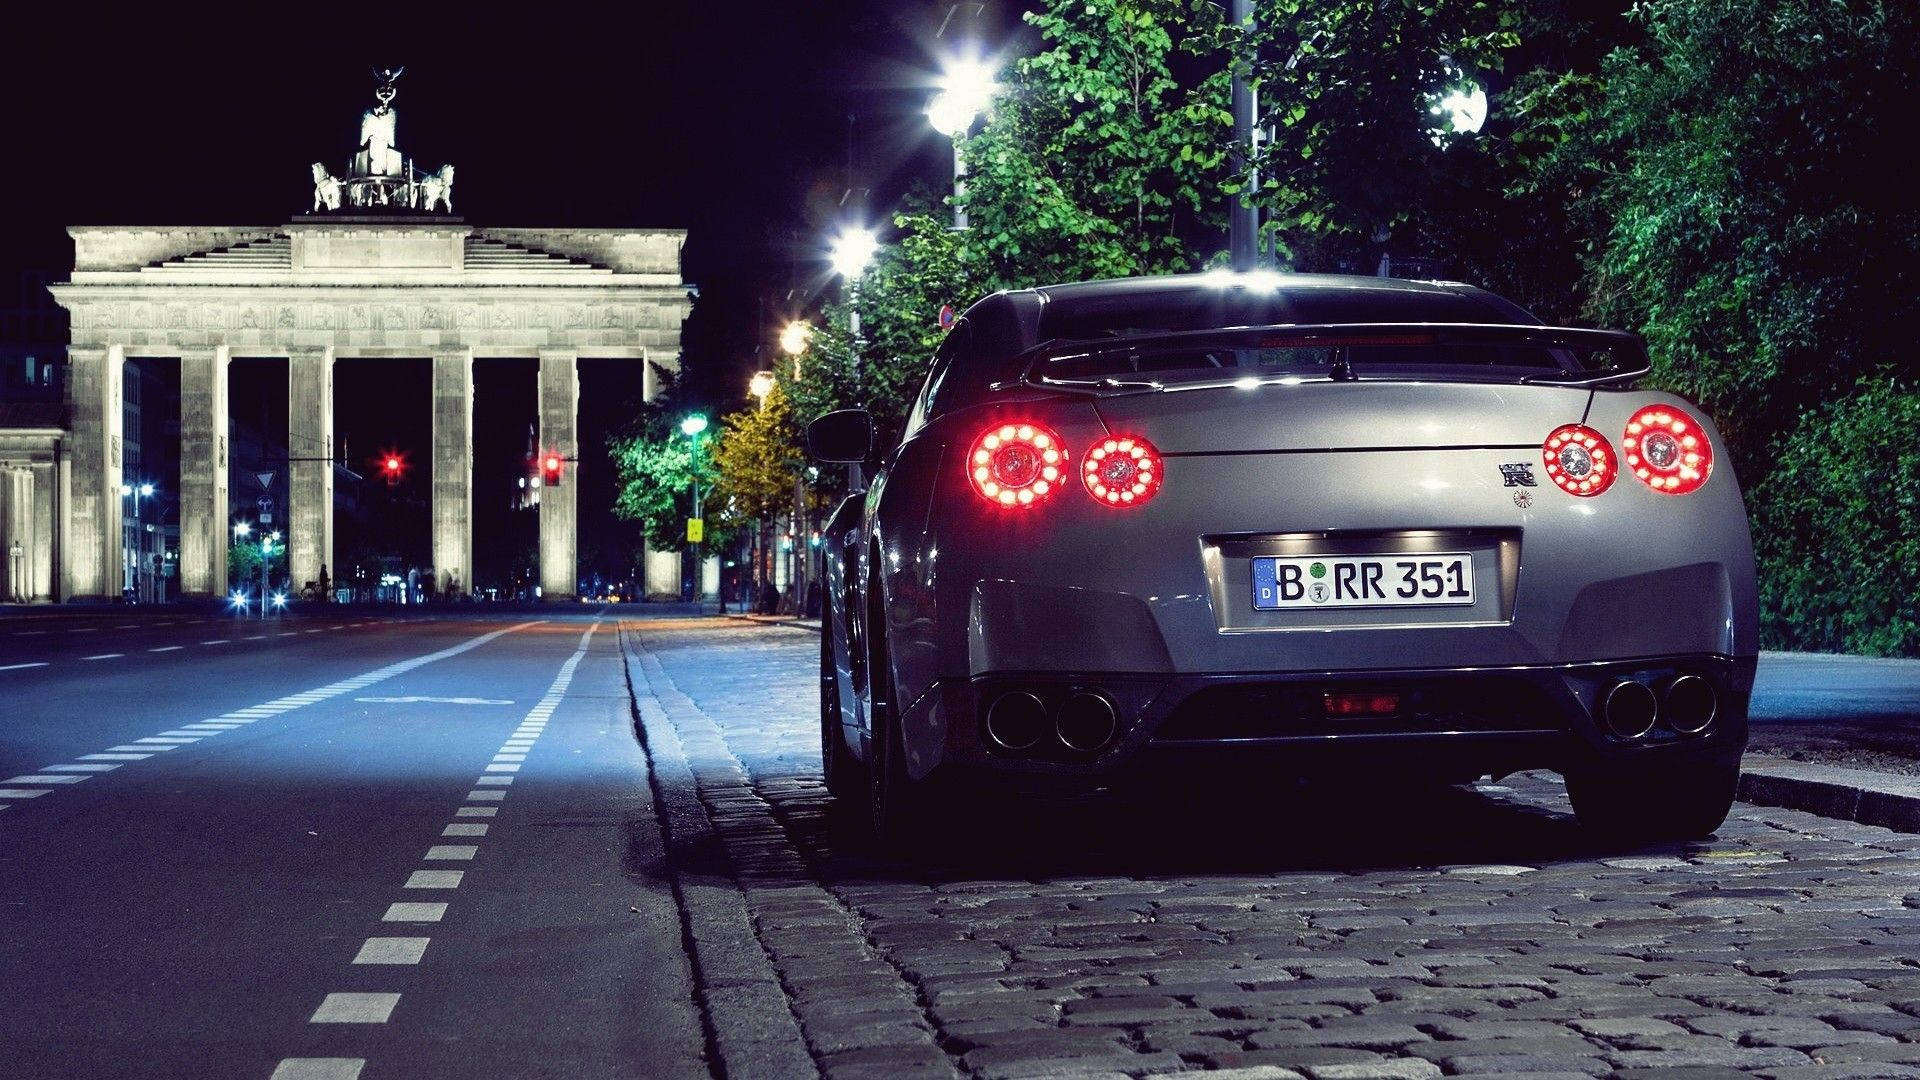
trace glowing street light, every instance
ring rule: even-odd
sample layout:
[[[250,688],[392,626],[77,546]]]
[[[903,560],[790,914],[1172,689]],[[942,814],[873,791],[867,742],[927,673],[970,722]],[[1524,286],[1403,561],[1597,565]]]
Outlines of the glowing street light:
[[[696,437],[705,431],[709,425],[708,420],[703,414],[691,414],[682,420],[680,427],[681,432],[690,439]]]
[[[948,61],[939,81],[939,90],[929,103],[926,114],[931,125],[953,142],[954,209],[954,229],[965,229],[969,225],[964,203],[966,166],[961,150],[961,143],[977,117],[988,108],[999,88],[995,78],[995,65],[974,56],[955,56]]]
[[[1477,133],[1483,126],[1488,116],[1489,106],[1487,95],[1482,87],[1449,64],[1446,69],[1454,84],[1446,92],[1429,95],[1429,112],[1436,120],[1428,129],[1436,145],[1441,145],[1447,135],[1469,135]]]
[[[809,344],[813,331],[812,325],[804,320],[794,320],[781,329],[779,340],[780,348],[788,354],[796,357],[805,352]]]
[[[829,249],[829,260],[834,272],[851,283],[856,283],[870,265],[879,247],[877,235],[872,229],[861,227],[850,227],[843,230],[831,243]]]
[[[767,398],[775,387],[776,379],[772,372],[762,371],[754,374],[751,378],[749,384],[749,393],[759,401],[759,407],[764,410]]]
[[[236,537],[241,538],[249,536],[252,530],[251,524],[247,522],[243,521],[237,523],[233,526],[233,530]]]

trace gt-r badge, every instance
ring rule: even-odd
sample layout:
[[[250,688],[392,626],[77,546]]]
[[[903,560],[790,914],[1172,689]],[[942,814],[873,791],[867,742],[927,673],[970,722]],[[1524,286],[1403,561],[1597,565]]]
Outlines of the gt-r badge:
[[[1504,481],[1504,485],[1508,487],[1533,487],[1537,486],[1531,463],[1507,463],[1499,465]]]

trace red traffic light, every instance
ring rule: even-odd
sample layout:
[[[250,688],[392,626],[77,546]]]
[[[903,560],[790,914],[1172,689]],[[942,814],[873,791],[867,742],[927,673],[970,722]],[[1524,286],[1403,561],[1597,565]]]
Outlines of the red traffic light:
[[[548,487],[558,486],[563,478],[565,459],[556,453],[547,453],[540,458],[541,480],[543,484]]]
[[[375,461],[379,472],[389,487],[397,486],[404,477],[408,467],[406,453],[396,450],[382,451]]]
[[[399,458],[390,456],[385,459],[384,468],[388,473],[397,473],[401,471],[402,464]]]

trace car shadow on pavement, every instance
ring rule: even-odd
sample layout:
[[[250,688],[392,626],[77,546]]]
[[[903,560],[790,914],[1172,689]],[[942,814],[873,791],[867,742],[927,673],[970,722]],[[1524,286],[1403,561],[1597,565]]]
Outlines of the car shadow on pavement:
[[[1108,798],[1061,802],[1002,800],[948,808],[905,848],[882,856],[817,788],[769,795],[815,869],[826,879],[908,879],[930,881],[1001,878],[1242,876],[1308,872],[1356,873],[1404,868],[1424,871],[1439,867],[1528,867],[1627,855],[1682,854],[1694,845],[1609,842],[1582,829],[1571,816],[1513,796],[1499,787],[1396,788],[1389,790],[1283,790],[1198,797]]]

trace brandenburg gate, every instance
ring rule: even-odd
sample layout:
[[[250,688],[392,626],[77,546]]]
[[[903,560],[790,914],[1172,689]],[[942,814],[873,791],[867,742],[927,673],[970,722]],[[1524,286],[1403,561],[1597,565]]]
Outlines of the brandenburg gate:
[[[692,303],[680,275],[681,230],[481,228],[452,215],[453,167],[422,174],[394,147],[393,72],[383,72],[377,107],[363,116],[361,148],[341,178],[315,164],[313,210],[275,227],[72,227],[76,258],[70,282],[52,290],[71,315],[69,374],[71,490],[62,560],[67,598],[118,597],[120,590],[123,364],[133,358],[178,358],[181,385],[180,584],[184,596],[218,596],[228,587],[228,367],[233,358],[286,358],[289,378],[289,575],[294,586],[340,571],[333,554],[333,367],[340,358],[429,359],[432,365],[431,550],[436,583],[465,592],[473,585],[473,366],[476,358],[538,358],[538,445],[566,460],[566,482],[541,492],[538,548],[542,593],[549,599],[571,599],[577,592],[578,360],[611,358],[677,370],[680,327]],[[648,559],[648,577],[677,592],[679,570]],[[645,396],[655,391],[648,367]]]

